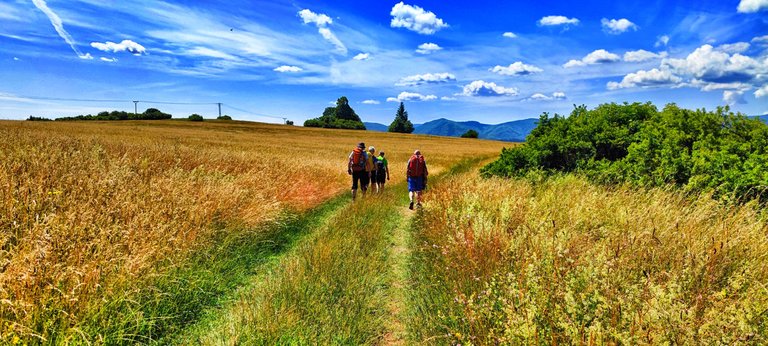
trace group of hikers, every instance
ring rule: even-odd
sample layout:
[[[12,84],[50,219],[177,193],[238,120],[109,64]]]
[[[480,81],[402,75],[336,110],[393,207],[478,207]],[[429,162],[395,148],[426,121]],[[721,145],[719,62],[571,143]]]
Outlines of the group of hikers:
[[[348,174],[352,176],[352,185],[351,189],[352,199],[356,199],[359,186],[364,197],[366,195],[369,186],[374,186],[376,194],[383,191],[386,181],[390,180],[390,173],[387,160],[384,151],[380,151],[377,157],[375,147],[370,146],[366,152],[365,143],[361,142],[350,154],[348,160]],[[420,151],[417,149],[408,161],[406,173],[410,200],[409,209],[414,210],[414,198],[416,203],[416,207],[421,207],[422,197],[422,193],[426,187],[428,172],[426,162]]]

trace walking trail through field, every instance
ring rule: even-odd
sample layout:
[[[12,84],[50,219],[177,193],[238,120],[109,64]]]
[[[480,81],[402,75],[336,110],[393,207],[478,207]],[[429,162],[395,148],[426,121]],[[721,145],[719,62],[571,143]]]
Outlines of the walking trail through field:
[[[202,319],[186,330],[176,343],[209,345],[234,344],[368,344],[399,345],[409,343],[407,334],[409,314],[410,264],[413,244],[411,239],[412,223],[421,211],[409,211],[405,183],[389,185],[380,193],[337,204],[331,212],[318,214],[317,218],[307,223],[309,228],[293,247],[271,264],[257,270],[250,283],[239,288],[217,308],[207,311]],[[475,161],[461,163],[444,175],[476,165]]]

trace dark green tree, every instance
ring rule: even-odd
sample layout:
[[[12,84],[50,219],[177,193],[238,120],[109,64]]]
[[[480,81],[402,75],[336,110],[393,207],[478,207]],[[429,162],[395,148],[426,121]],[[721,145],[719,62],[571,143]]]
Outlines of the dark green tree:
[[[219,116],[218,115],[217,120],[232,120],[231,116],[227,115],[221,115],[223,116]]]
[[[365,127],[360,118],[351,107],[348,100],[344,95],[336,101],[336,107],[326,107],[321,117],[306,120],[303,126],[307,127],[338,128],[345,129],[356,129],[365,130]]]
[[[478,138],[479,134],[476,130],[470,129],[460,136],[463,138]]]
[[[198,114],[193,114],[188,117],[188,120],[193,121],[200,122],[204,120],[202,116]]]
[[[408,121],[408,112],[405,110],[403,102],[401,102],[397,111],[395,118],[388,128],[388,132],[407,133],[413,133],[414,129],[413,125],[409,119]]]

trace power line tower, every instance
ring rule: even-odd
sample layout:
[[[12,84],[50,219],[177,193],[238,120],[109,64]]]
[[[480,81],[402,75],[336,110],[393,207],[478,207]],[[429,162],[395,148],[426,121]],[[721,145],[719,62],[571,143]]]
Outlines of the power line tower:
[[[131,102],[133,102],[135,107],[135,111],[134,112],[136,116],[137,114],[137,105],[139,101],[135,100],[133,101]]]
[[[222,116],[221,111],[221,107],[222,103],[218,102],[220,103],[217,103],[218,107],[218,116],[220,117]]]

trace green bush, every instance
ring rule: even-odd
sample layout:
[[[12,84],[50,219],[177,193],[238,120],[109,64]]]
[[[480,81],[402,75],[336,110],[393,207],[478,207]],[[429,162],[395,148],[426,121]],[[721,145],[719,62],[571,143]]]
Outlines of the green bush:
[[[231,116],[227,115],[221,115],[223,116],[219,116],[218,115],[217,120],[232,120]]]
[[[27,121],[52,121],[52,120],[48,118],[42,117],[29,116],[26,120]]]
[[[204,121],[204,119],[201,115],[197,114],[193,114],[188,117],[188,120],[196,122],[200,122]]]
[[[331,128],[346,129],[365,130],[366,128],[359,117],[348,103],[348,99],[342,95],[337,101],[337,107],[328,107],[324,110],[323,115],[317,118],[309,119],[304,122],[304,127],[314,127]]]
[[[768,127],[760,121],[730,112],[728,107],[718,108],[714,111],[682,109],[670,103],[660,112],[652,103],[611,103],[589,110],[584,106],[576,107],[569,117],[542,115],[537,126],[528,137],[525,145],[511,149],[504,149],[499,159],[483,168],[482,175],[489,176],[522,177],[532,170],[541,170],[550,174],[557,172],[577,172],[585,175],[594,181],[605,183],[629,183],[640,186],[676,185],[693,192],[713,192],[716,197],[734,200],[758,198],[768,199],[765,193],[768,188],[768,151]]]
[[[460,136],[463,138],[477,138],[479,137],[479,133],[476,131],[472,129],[470,129]]]

